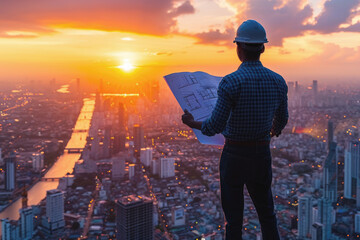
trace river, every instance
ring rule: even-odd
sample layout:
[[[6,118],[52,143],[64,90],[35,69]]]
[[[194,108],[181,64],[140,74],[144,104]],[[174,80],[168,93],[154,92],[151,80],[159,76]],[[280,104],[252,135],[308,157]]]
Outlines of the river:
[[[86,144],[86,139],[90,125],[95,105],[95,100],[93,99],[85,98],[83,101],[84,103],[74,128],[70,139],[66,147],[69,148],[84,148]],[[75,163],[80,157],[80,153],[72,153],[70,154],[65,151],[58,159],[52,167],[48,171],[45,175],[45,178],[56,178],[65,176],[67,172],[72,173]],[[48,182],[38,181],[28,192],[28,205],[35,205],[39,204],[41,200],[45,198],[47,190],[56,189],[58,185],[58,181],[52,182]],[[15,220],[19,219],[19,210],[21,207],[21,198],[20,198],[5,209],[0,214],[0,219],[7,218]]]

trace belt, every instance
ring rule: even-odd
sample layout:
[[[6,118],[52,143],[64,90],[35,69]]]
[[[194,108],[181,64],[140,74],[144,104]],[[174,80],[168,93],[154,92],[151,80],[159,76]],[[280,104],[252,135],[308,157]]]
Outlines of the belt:
[[[227,139],[225,140],[225,144],[241,146],[258,146],[269,145],[270,143],[270,141],[239,141]]]

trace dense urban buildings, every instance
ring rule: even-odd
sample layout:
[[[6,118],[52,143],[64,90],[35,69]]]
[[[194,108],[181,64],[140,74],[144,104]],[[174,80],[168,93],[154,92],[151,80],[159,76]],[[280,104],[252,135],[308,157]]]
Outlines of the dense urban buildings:
[[[61,86],[61,93],[55,90],[47,91],[7,93],[0,101],[11,108],[2,119],[0,137],[5,141],[0,142],[2,164],[0,202],[2,224],[1,239],[79,239],[116,239],[121,233],[134,240],[133,234],[143,234],[143,239],[161,240],[166,239],[224,239],[224,217],[221,209],[218,166],[222,147],[199,144],[191,130],[181,123],[181,111],[170,95],[159,99],[144,86],[139,86],[140,94],[103,93],[108,90],[105,84],[97,94],[79,93],[79,80],[67,86]],[[296,82],[288,82],[290,121],[279,138],[273,138],[271,144],[273,160],[273,195],[282,239],[357,239],[360,232],[359,201],[359,144],[360,92],[352,89],[326,89],[320,81],[313,81],[309,87]],[[245,239],[261,239],[260,226],[254,206],[246,192],[245,200],[243,233]],[[49,109],[50,113],[36,109],[39,105]],[[29,102],[22,106],[18,99]],[[122,220],[122,214],[130,217]],[[15,104],[20,106],[12,109]]]

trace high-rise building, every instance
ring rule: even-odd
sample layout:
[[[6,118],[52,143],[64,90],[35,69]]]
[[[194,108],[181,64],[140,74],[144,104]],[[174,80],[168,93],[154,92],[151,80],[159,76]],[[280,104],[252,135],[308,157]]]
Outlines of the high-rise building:
[[[331,228],[333,221],[333,214],[334,214],[332,205],[331,204],[331,200],[327,198],[320,198],[318,202],[319,216],[319,220],[318,222],[322,224],[322,229],[323,231],[322,235],[324,240],[331,239],[332,234],[331,232]]]
[[[287,82],[288,88],[288,94],[291,95],[293,94],[294,88],[295,87],[294,82],[290,81]]]
[[[140,196],[130,195],[116,200],[116,219],[117,239],[126,240],[140,239],[145,240],[153,240],[153,201],[149,198],[144,196]]]
[[[129,178],[130,180],[134,178],[135,176],[135,171],[136,165],[134,164],[129,164]]]
[[[125,127],[125,109],[124,104],[120,102],[118,108],[118,121],[120,129],[126,128]]]
[[[152,148],[148,147],[146,148],[141,148],[140,153],[140,160],[142,164],[148,167],[151,165],[152,157]]]
[[[123,155],[119,155],[121,156],[113,157],[112,160],[112,178],[113,180],[117,180],[122,179],[125,173],[125,156]]]
[[[357,191],[359,191],[360,189],[360,143],[358,142],[350,142],[345,152],[344,178],[344,197],[348,199],[356,199],[357,201],[357,206],[358,204],[358,197]]]
[[[311,218],[310,209],[312,209],[312,201],[311,197],[307,196],[303,196],[305,197],[300,197],[298,201],[298,236],[300,239],[308,237],[310,233],[310,226]]]
[[[20,209],[20,226],[21,232],[20,230],[21,238],[23,240],[31,240],[33,236],[34,228],[34,223],[33,225],[34,217],[33,211],[32,207],[26,207],[28,208],[24,208]]]
[[[185,212],[183,207],[179,206],[176,206],[172,208],[172,223],[174,227],[178,226],[182,226],[185,225]]]
[[[136,155],[139,156],[140,150],[142,147],[143,149],[145,145],[144,142],[144,134],[143,127],[138,124],[135,124],[133,128],[134,146],[134,150]]]
[[[44,165],[44,152],[36,152],[38,153],[33,153],[31,159],[32,157],[32,160],[33,170],[39,172],[43,169]]]
[[[360,212],[357,212],[355,215],[355,233],[360,233]]]
[[[0,165],[4,164],[3,163],[2,150],[0,147]]]
[[[20,234],[20,226],[18,222],[18,221],[6,219],[2,219],[2,230],[1,234],[2,236],[2,240],[19,240],[21,239]]]
[[[161,158],[160,163],[160,177],[163,178],[174,177],[175,175],[175,171],[174,158]]]
[[[300,91],[300,87],[297,80],[296,82],[295,80],[295,92],[297,95]]]
[[[154,175],[160,175],[160,159],[153,159],[151,162],[151,173]]]
[[[15,189],[16,185],[16,156],[14,152],[11,152],[9,156],[6,158],[5,159],[5,190],[8,191],[12,191]]]
[[[330,120],[328,120],[328,124],[327,131],[328,136],[327,137],[328,149],[330,149],[330,143],[333,142],[334,142],[334,129],[333,122]]]
[[[312,88],[313,94],[315,101],[317,99],[318,91],[318,81],[317,80],[313,80]]]
[[[159,224],[159,220],[158,207],[156,203],[154,201],[153,206],[153,225],[154,227],[158,225]]]
[[[316,223],[312,224],[311,237],[312,240],[323,240],[323,225],[321,223],[315,222]]]
[[[325,159],[325,163],[323,169],[323,181],[324,197],[328,199],[333,203],[337,201],[337,177],[338,175],[337,170],[338,160],[337,145],[335,142],[331,142],[329,146],[329,152],[327,158]]]
[[[318,206],[316,206],[312,208],[312,218],[311,225],[317,222],[321,222],[320,221],[319,209]]]
[[[112,146],[113,149],[112,153],[115,154],[119,153],[120,152],[125,151],[125,146],[126,138],[125,134],[121,133],[119,134],[115,134]]]
[[[64,215],[64,193],[61,191],[57,189],[52,189],[54,190],[49,190],[47,191],[46,200],[46,222],[44,227],[46,227],[49,231],[51,233],[58,230],[59,229],[63,228],[65,226]]]

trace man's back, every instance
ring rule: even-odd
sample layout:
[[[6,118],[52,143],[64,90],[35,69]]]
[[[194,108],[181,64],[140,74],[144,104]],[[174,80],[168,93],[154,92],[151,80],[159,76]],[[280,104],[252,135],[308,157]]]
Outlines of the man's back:
[[[224,77],[220,83],[218,89],[218,101],[211,118],[204,122],[202,130],[205,135],[212,135],[220,132],[228,139],[240,141],[255,140],[270,140],[270,132],[273,127],[277,133],[286,125],[288,116],[287,109],[287,86],[283,78],[278,74],[264,67],[260,61],[249,61],[241,64],[238,70]]]
[[[276,111],[280,105],[282,100],[286,97],[287,89],[286,83],[281,76],[262,66],[261,61],[256,62],[246,62],[242,64],[239,70],[227,76],[226,81],[229,81],[230,87],[230,93],[235,102],[235,105],[229,118],[228,123],[223,134],[231,139],[238,140],[260,140],[269,139],[269,135],[272,125],[272,121]]]

